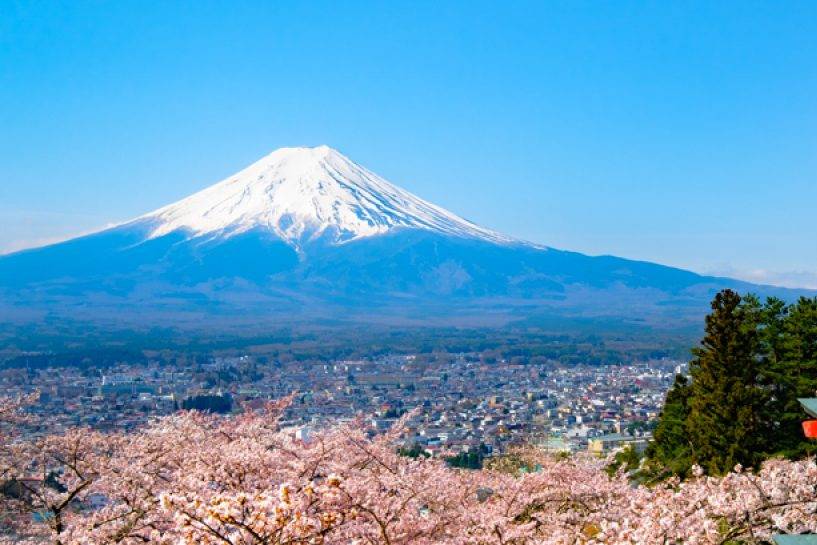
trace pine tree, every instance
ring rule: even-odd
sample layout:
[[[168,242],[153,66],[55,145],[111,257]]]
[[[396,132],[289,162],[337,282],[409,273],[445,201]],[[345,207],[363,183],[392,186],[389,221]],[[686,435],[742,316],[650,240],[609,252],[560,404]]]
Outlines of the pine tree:
[[[700,347],[692,351],[695,357],[690,366],[691,383],[679,376],[670,390],[652,441],[647,450],[649,476],[685,475],[692,463],[698,463],[715,474],[727,471],[736,463],[754,466],[767,457],[775,455],[796,458],[817,454],[817,444],[803,438],[801,423],[805,416],[797,399],[817,395],[817,299],[801,298],[796,304],[788,305],[778,298],[769,298],[762,304],[752,295],[742,297],[728,290],[718,294],[712,304],[713,312],[706,318],[706,333]]]
[[[817,299],[801,298],[796,304],[786,307],[778,300],[770,300],[766,307],[767,316],[764,320],[763,336],[769,339],[766,343],[770,348],[764,358],[763,375],[772,395],[768,406],[769,420],[773,423],[768,432],[772,443],[771,448],[774,452],[791,457],[799,457],[816,452],[815,446],[804,438],[801,428],[801,423],[805,416],[797,398],[814,397],[817,390]]]
[[[750,298],[743,304],[740,296],[732,290],[725,290],[717,294],[712,304],[712,313],[706,317],[705,335],[699,347],[693,350],[695,358],[690,364],[691,386],[686,427],[691,448],[691,459],[711,473],[721,474],[730,470],[739,463],[745,466],[755,466],[762,460],[765,447],[764,435],[768,430],[768,422],[764,420],[767,393],[759,383],[760,343],[758,329],[760,310],[756,299]]]
[[[660,478],[669,474],[685,475],[691,467],[690,446],[686,425],[689,409],[688,403],[690,392],[689,381],[681,374],[675,376],[674,384],[667,393],[666,400],[653,436],[653,440],[649,445],[645,453],[652,466],[649,472]]]

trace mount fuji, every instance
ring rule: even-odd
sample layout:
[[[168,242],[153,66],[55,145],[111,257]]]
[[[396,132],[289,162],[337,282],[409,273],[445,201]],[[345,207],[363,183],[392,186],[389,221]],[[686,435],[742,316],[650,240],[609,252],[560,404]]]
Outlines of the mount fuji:
[[[399,188],[326,146],[313,148],[284,148],[277,150],[240,172],[194,195],[135,220],[153,225],[149,238],[155,238],[180,230],[186,231],[194,238],[209,236],[225,239],[255,229],[268,232],[299,251],[317,242],[335,245],[384,234],[400,229],[419,229],[447,236],[476,239],[499,243],[513,242],[510,238],[480,227]]]
[[[228,178],[182,200],[106,230],[64,242],[0,257],[0,320],[41,319],[44,315],[143,320],[154,322],[223,321],[263,323],[324,320],[469,324],[492,324],[541,318],[598,317],[655,323],[700,320],[714,291],[726,287],[791,297],[795,292],[706,276],[670,267],[609,256],[593,257],[526,242],[477,225],[396,186],[325,145],[313,148],[281,148]]]

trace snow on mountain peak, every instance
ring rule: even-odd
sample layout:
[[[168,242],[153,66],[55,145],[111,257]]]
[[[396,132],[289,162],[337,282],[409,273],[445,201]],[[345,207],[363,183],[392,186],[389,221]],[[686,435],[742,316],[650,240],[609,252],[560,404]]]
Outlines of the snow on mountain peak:
[[[324,145],[316,147],[280,148],[241,171],[216,184],[175,203],[141,217],[153,226],[149,237],[154,238],[179,230],[189,231],[194,236],[228,237],[255,229],[269,230],[296,249],[316,240],[336,244],[377,235],[401,228],[423,229],[453,236],[483,239],[499,243],[512,243],[514,239],[481,227],[399,188],[357,164],[330,147]]]

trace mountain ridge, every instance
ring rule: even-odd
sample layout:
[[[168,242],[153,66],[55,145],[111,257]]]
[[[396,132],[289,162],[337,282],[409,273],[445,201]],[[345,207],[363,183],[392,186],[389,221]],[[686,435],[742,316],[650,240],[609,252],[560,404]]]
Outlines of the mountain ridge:
[[[36,308],[58,315],[113,313],[171,322],[179,315],[192,313],[203,319],[257,318],[266,320],[321,319],[376,321],[407,319],[419,322],[435,320],[453,325],[481,321],[504,323],[536,317],[607,317],[669,324],[701,320],[715,291],[727,287],[792,299],[808,290],[789,290],[706,276],[671,267],[610,256],[590,256],[522,241],[477,225],[397,187],[325,145],[314,148],[282,148],[202,191],[109,229],[48,246],[0,256],[0,318],[14,319]]]

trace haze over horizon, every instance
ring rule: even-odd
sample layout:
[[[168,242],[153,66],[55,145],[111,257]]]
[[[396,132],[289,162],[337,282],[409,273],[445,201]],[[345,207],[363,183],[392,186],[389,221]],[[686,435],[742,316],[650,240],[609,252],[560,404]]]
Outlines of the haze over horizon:
[[[131,219],[192,194],[281,146],[328,144],[415,194],[490,229],[533,242],[591,254],[610,254],[769,284],[817,289],[817,259],[813,205],[817,192],[817,110],[812,99],[817,89],[817,7],[794,2],[784,11],[765,4],[612,7],[586,4],[500,6],[455,4],[403,10],[387,6],[337,6],[327,3],[278,7],[248,2],[233,9],[141,6],[137,3],[29,6],[9,3],[0,7],[0,160],[4,166],[0,195],[0,253],[40,245]]]

